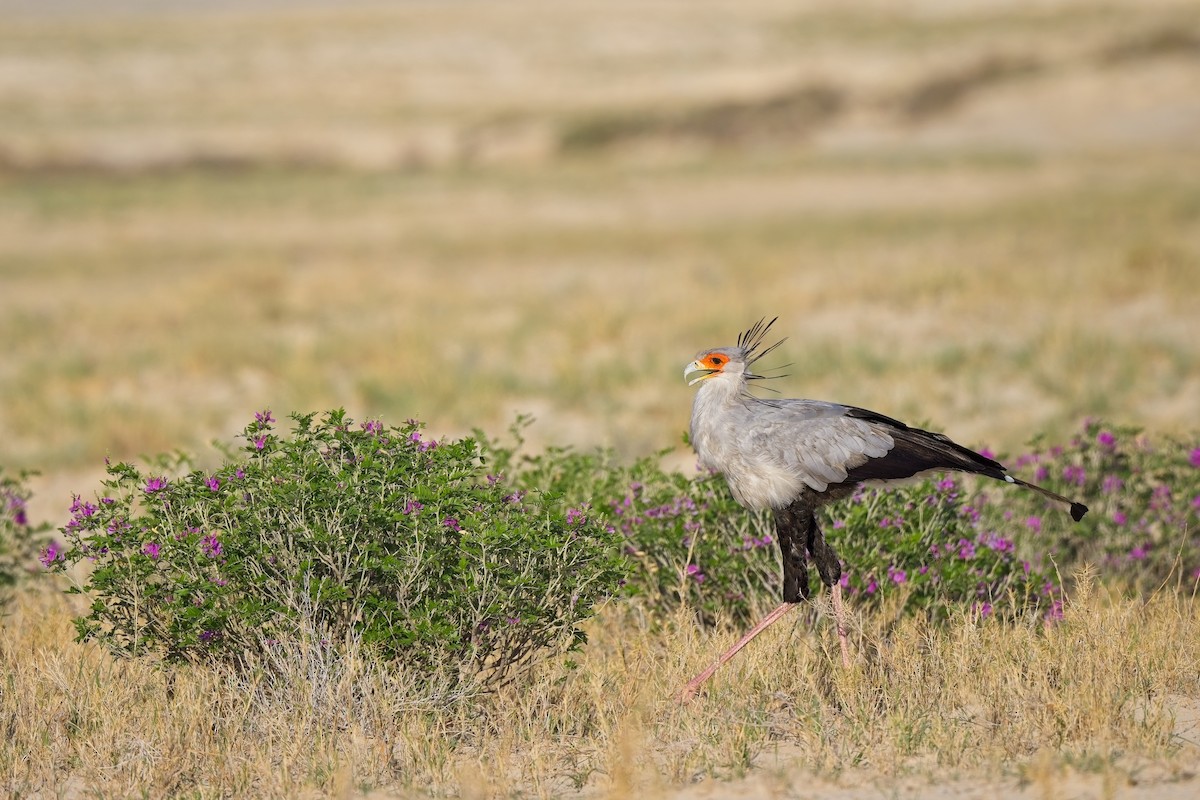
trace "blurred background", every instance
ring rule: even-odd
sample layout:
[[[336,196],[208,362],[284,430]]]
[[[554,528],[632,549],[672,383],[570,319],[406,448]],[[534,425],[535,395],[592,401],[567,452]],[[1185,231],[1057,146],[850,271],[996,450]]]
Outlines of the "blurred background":
[[[613,446],[626,459],[674,446],[678,466],[692,463],[680,442],[692,401],[681,370],[699,348],[727,344],[758,317],[779,315],[781,393],[866,406],[1013,455],[1036,433],[1065,440],[1087,415],[1170,433],[1195,428],[1200,399],[1200,10],[1198,2],[875,2],[754,0],[357,2],[0,0],[0,466],[39,469],[34,517],[63,521],[72,491],[91,494],[107,457],[127,459],[178,448],[212,459],[211,439],[230,441],[258,409],[278,416],[337,407],[391,424],[416,416],[437,436],[503,432],[518,412],[534,415],[533,445]]]

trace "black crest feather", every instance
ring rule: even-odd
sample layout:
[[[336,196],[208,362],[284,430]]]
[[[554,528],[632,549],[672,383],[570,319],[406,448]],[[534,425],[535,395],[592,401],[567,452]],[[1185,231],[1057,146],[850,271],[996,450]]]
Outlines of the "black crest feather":
[[[786,338],[779,341],[759,351],[763,341],[773,324],[777,321],[778,317],[774,317],[769,321],[764,317],[747,330],[739,334],[737,343],[739,348],[745,351],[747,364],[752,364],[769,354],[785,342]]]

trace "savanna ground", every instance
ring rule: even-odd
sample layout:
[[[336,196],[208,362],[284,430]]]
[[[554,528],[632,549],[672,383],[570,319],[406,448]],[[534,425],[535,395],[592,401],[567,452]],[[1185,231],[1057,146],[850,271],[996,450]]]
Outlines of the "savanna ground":
[[[724,343],[761,315],[781,315],[783,392],[862,404],[1011,456],[1035,433],[1064,440],[1089,414],[1163,433],[1194,430],[1200,394],[1200,6],[1186,2],[953,4],[779,2],[288,4],[25,3],[0,1],[0,465],[40,470],[31,515],[62,524],[72,492],[93,491],[104,461],[228,440],[258,408],[306,411],[345,405],[356,417],[421,418],[435,435],[502,430],[519,411],[533,413],[532,443],[611,447],[628,459],[678,444],[691,399],[679,373],[697,348]],[[434,715],[394,677],[359,663],[296,662],[293,681],[252,687],[200,668],[171,672],[72,643],[71,603],[44,587],[24,591],[3,628],[1,701],[9,724],[0,788],[41,786],[42,796],[405,794],[796,796],[1192,796],[1197,791],[1200,619],[1186,584],[1127,599],[1099,587],[1077,593],[1061,626],[1042,632],[959,619],[940,629],[865,617],[856,646],[864,661],[848,674],[833,668],[827,626],[784,625],[716,681],[707,701],[679,710],[670,696],[733,632],[703,635],[681,619],[657,627],[620,608],[602,613],[573,671],[550,663],[532,691],[494,697],[482,721]],[[691,466],[681,444],[670,463]]]

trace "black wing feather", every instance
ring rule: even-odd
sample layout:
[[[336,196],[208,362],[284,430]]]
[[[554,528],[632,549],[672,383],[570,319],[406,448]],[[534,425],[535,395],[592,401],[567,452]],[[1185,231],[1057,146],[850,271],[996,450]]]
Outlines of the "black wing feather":
[[[951,470],[983,475],[998,479],[1005,479],[1005,468],[998,462],[959,444],[944,435],[908,426],[904,423],[876,412],[849,406],[845,415],[885,426],[896,444],[885,456],[870,459],[865,463],[848,471],[847,483],[856,483],[868,480],[897,480],[911,477],[925,471],[938,470]]]
[[[847,407],[845,415],[886,426],[895,443],[894,447],[885,455],[848,470],[844,486],[871,480],[895,480],[908,478],[923,472],[936,470],[957,471],[982,475],[1028,488],[1052,500],[1068,505],[1072,518],[1078,522],[1088,510],[1087,506],[1039,486],[1010,476],[1002,464],[955,442],[944,435],[911,427],[899,421],[876,412],[854,407]]]

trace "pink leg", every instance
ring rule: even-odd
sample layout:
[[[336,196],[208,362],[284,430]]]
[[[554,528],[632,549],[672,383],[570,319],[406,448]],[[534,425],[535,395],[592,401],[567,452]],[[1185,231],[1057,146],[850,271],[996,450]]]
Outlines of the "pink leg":
[[[708,680],[717,670],[727,662],[760,633],[784,615],[797,604],[785,602],[771,612],[747,633],[715,662],[689,682],[684,688],[678,698],[681,704],[685,704],[691,701],[702,684]]]
[[[841,595],[841,582],[835,582],[832,588],[832,600],[843,666],[847,669],[851,669],[851,664],[847,639],[847,627],[845,619],[845,613]]]

